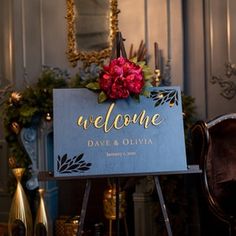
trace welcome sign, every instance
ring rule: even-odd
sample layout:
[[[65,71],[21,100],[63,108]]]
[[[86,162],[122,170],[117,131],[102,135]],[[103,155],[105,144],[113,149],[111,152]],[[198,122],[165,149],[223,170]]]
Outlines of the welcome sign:
[[[54,117],[54,176],[68,176],[110,176],[133,175],[143,175],[156,174],[162,172],[187,170],[184,136],[181,97],[180,89],[177,87],[156,87],[151,89],[150,97],[141,96],[139,102],[131,98],[105,102],[101,104],[97,102],[97,94],[87,89],[54,89],[53,93]]]

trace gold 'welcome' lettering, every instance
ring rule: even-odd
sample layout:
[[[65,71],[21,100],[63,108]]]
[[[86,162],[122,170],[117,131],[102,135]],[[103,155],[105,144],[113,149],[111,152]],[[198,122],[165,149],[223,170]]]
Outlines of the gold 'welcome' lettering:
[[[148,128],[150,125],[157,126],[161,124],[162,122],[162,118],[161,120],[160,114],[157,113],[152,116],[147,115],[145,110],[143,110],[138,114],[132,114],[134,115],[127,114],[121,115],[123,114],[118,114],[112,119],[111,120],[111,115],[114,109],[116,103],[112,103],[109,107],[104,117],[101,115],[94,117],[92,115],[87,118],[87,119],[82,116],[79,116],[77,120],[77,125],[85,130],[87,130],[92,124],[95,128],[99,129],[103,129],[105,133],[108,133],[113,128],[117,130],[121,129],[128,126],[132,124],[137,124],[144,127],[144,128]]]

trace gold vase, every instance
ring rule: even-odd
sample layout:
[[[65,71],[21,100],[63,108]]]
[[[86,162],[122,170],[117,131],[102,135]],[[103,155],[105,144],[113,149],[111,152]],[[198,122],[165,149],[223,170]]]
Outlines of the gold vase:
[[[8,227],[8,232],[9,236],[18,236],[22,235],[27,236],[32,236],[33,232],[32,217],[30,208],[27,197],[21,184],[21,179],[24,173],[25,169],[23,168],[13,168],[12,171],[17,181],[17,184],[15,193],[13,197],[11,206],[9,214]]]
[[[45,192],[45,190],[41,188],[40,187],[38,191],[39,195],[39,204],[36,216],[34,230],[34,235],[37,236],[48,236],[51,234],[50,231],[50,223],[49,218],[45,204],[44,196]]]

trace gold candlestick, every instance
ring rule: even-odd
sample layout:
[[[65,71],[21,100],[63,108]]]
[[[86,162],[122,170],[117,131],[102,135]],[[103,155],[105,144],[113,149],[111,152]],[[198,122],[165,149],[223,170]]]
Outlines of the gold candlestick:
[[[160,69],[155,69],[154,72],[154,77],[153,86],[159,86],[161,82],[161,73]]]

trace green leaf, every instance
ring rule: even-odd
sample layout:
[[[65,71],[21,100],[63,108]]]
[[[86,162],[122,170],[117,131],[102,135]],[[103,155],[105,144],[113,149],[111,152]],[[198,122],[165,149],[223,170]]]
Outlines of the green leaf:
[[[145,61],[140,61],[136,63],[142,68],[144,68],[146,63]]]
[[[99,90],[100,88],[100,86],[98,82],[92,82],[88,83],[85,87],[92,90]]]
[[[142,94],[144,96],[148,98],[149,96],[150,98],[150,91],[144,90]]]
[[[148,67],[146,65],[143,69],[143,72],[145,80],[148,80],[153,78],[153,71]]]
[[[152,83],[150,82],[152,81],[146,81],[144,87],[146,88],[153,87]]]
[[[153,78],[153,74],[148,73],[144,73],[144,78],[145,80],[149,80]]]
[[[137,63],[137,57],[134,57],[130,59],[131,62],[136,63]]]
[[[20,115],[25,117],[29,117],[33,116],[33,115],[38,109],[34,107],[24,106],[20,109]]]
[[[98,98],[98,102],[101,103],[107,100],[107,96],[103,91],[99,93]]]

